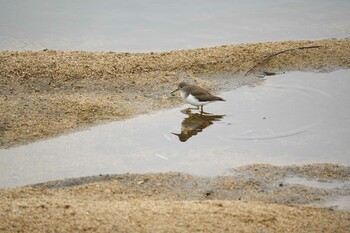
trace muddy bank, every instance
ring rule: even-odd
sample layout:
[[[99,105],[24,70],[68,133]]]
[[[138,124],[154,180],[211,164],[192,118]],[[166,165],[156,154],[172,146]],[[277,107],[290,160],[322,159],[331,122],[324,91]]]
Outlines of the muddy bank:
[[[0,205],[0,228],[1,232],[24,231],[66,231],[109,232],[113,231],[124,232],[191,232],[196,231],[215,232],[219,231],[228,232],[238,231],[245,232],[349,232],[350,212],[338,211],[334,208],[315,208],[316,203],[321,203],[338,196],[350,196],[349,188],[318,188],[295,184],[289,184],[284,180],[288,177],[304,177],[310,179],[320,179],[324,182],[343,181],[350,182],[350,167],[330,164],[315,164],[316,165],[278,167],[267,165],[251,165],[235,169],[235,174],[231,176],[204,178],[175,173],[152,174],[138,175],[134,174],[99,176],[48,182],[48,183],[11,189],[0,189],[1,200]]]
[[[54,136],[80,129],[99,123],[114,120],[119,120],[180,104],[181,100],[177,97],[170,97],[169,92],[182,80],[197,83],[205,87],[209,87],[214,92],[222,90],[228,86],[234,87],[258,82],[262,80],[256,77],[256,72],[279,72],[291,70],[326,70],[350,67],[350,40],[322,40],[320,41],[292,41],[234,45],[227,45],[219,47],[158,53],[73,52],[52,51],[22,52],[5,51],[0,53],[0,147],[8,147]],[[268,60],[254,69],[250,76],[243,77],[245,72],[268,56],[279,51],[298,47],[319,45],[318,49],[296,50],[281,54]],[[221,79],[219,74],[225,74],[225,80]]]

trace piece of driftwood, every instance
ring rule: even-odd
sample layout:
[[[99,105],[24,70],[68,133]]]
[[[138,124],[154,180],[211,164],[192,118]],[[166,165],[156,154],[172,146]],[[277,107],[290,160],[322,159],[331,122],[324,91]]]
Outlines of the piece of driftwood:
[[[261,61],[259,62],[248,70],[244,76],[244,77],[248,75],[251,72],[258,66],[262,64],[271,58],[276,56],[280,54],[295,50],[299,50],[310,49],[319,48],[322,46],[315,45],[313,46],[308,46],[293,48],[281,51],[278,52],[270,55],[265,58]]]

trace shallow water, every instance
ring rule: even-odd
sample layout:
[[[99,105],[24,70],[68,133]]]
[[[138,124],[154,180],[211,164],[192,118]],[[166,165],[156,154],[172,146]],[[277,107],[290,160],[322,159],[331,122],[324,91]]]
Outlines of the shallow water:
[[[37,0],[28,1],[14,0],[10,1],[0,0],[0,50],[38,50],[42,49],[106,51],[159,51],[205,47],[227,44],[289,40],[310,40],[330,38],[344,38],[350,36],[350,1],[346,0],[286,0],[282,1],[264,0],[242,0],[228,1],[194,0],[190,1],[180,0],[175,1],[169,0],[134,0],[130,1],[114,0],[95,1],[91,0],[62,1],[50,0],[43,1]]]
[[[285,179],[285,182],[289,184],[297,184],[311,187],[325,189],[344,188],[349,188],[350,186],[350,182],[348,181],[332,180],[334,181],[322,181],[314,179],[308,179],[300,177],[289,177]]]
[[[323,203],[318,206],[322,207],[325,207],[337,209],[337,210],[348,211],[350,210],[350,196],[342,196],[335,198],[328,202]]]
[[[350,190],[350,181],[348,180],[322,180],[299,177],[286,177],[285,182],[289,184],[294,184],[306,186],[314,188],[329,189],[336,189],[344,191],[347,190]],[[314,206],[324,208],[330,208],[338,210],[343,210],[347,211],[350,210],[350,196],[348,195],[348,191],[345,194],[333,197],[329,200],[317,203],[314,203]]]
[[[204,111],[212,113],[201,116],[196,110],[187,111],[188,105],[184,105],[179,108],[141,116],[125,121],[119,121],[94,127],[88,130],[9,149],[0,149],[0,187],[23,185],[70,177],[76,177],[112,173],[140,173],[174,171],[207,176],[229,174],[230,168],[248,164],[263,163],[278,165],[321,163],[334,163],[350,165],[350,94],[348,90],[350,83],[350,70],[340,70],[328,73],[293,72],[270,77],[261,85],[253,87],[245,86],[219,95],[228,101],[213,103],[205,106]]]

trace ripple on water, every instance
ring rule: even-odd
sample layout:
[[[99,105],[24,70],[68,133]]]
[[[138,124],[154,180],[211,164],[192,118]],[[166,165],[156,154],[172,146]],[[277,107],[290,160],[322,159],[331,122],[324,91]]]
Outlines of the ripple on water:
[[[258,115],[262,110],[262,108],[268,108],[272,101],[268,98],[279,98],[279,100],[273,104],[273,109],[268,114],[273,114],[275,117],[280,115],[283,116],[284,126],[280,125],[276,125],[276,121],[269,124],[266,122],[259,127],[254,124],[254,128],[249,128],[238,135],[232,135],[222,139],[237,140],[265,140],[289,137],[307,132],[310,128],[314,127],[322,122],[326,114],[320,109],[316,109],[315,104],[326,108],[331,96],[330,94],[323,90],[312,88],[291,85],[285,86],[269,85],[265,85],[257,92],[259,93],[253,92],[254,98],[258,99],[258,104],[250,114],[254,114]],[[261,119],[265,120],[268,118],[264,115]],[[305,109],[310,110],[306,113]]]

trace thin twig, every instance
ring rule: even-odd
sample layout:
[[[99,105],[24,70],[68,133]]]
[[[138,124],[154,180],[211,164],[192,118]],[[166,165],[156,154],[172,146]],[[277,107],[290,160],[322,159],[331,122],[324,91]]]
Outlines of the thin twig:
[[[270,55],[265,58],[261,61],[259,62],[248,70],[244,76],[244,77],[246,76],[254,69],[259,65],[263,63],[273,57],[283,53],[295,50],[300,50],[307,49],[320,48],[321,46],[316,45],[314,46],[308,46],[293,48],[281,51]]]

